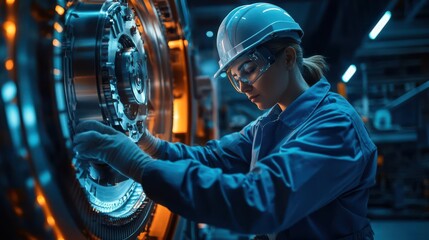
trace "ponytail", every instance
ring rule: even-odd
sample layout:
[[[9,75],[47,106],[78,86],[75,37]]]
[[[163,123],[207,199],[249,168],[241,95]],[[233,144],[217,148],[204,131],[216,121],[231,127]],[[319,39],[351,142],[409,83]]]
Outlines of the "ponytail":
[[[277,39],[274,39],[266,43],[266,46],[273,52],[277,52],[282,49],[289,46],[295,49],[296,55],[296,63],[302,74],[304,79],[310,87],[317,82],[324,76],[324,74],[329,68],[325,60],[325,57],[320,55],[316,55],[306,58],[303,57],[303,51],[300,45],[291,39],[287,38],[281,38]]]
[[[303,58],[303,62],[301,71],[303,76],[305,80],[309,86],[312,86],[324,76],[324,74],[329,68],[325,60],[325,57],[320,55],[315,55],[307,58]]]

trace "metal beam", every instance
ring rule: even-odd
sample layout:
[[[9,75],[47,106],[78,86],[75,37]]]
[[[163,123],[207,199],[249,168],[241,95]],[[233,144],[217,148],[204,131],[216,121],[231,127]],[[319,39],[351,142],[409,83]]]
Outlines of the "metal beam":
[[[414,4],[412,8],[408,13],[405,19],[406,24],[407,23],[410,23],[420,11],[423,7],[426,4],[427,0],[419,0],[418,2]]]
[[[429,89],[429,81],[427,81],[427,82],[407,92],[393,101],[386,105],[386,109],[391,110],[407,102],[417,96],[421,93]]]

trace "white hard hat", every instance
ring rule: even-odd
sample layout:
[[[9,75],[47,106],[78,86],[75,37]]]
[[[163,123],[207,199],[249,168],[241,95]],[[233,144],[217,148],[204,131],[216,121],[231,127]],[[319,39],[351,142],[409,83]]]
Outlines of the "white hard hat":
[[[251,49],[265,42],[274,38],[291,38],[299,44],[304,33],[297,22],[283,9],[275,5],[266,3],[255,3],[253,4],[240,6],[232,10],[223,20],[218,30],[217,39],[217,48],[219,56],[219,69],[213,77],[218,78],[219,74],[226,71],[230,63]]]

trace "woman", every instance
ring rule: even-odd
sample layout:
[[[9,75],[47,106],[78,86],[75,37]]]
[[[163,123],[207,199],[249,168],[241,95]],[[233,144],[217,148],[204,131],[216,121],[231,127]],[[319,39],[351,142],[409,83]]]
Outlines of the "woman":
[[[329,91],[330,85],[323,75],[326,65],[323,57],[317,55],[304,60],[300,43],[303,32],[299,26],[286,11],[272,4],[257,3],[238,7],[230,12],[219,28],[217,39],[220,68],[216,75],[225,72],[236,90],[244,94],[261,109],[270,109],[240,131],[209,142],[203,147],[172,143],[158,139],[147,133],[141,140],[144,152],[123,134],[103,124],[92,121],[79,124],[76,130],[75,149],[82,159],[97,158],[109,164],[122,173],[141,183],[147,195],[156,202],[167,207],[172,211],[191,220],[250,234],[262,234],[272,239],[374,239],[367,217],[368,188],[374,184],[377,152],[359,116],[348,102],[340,96]]]

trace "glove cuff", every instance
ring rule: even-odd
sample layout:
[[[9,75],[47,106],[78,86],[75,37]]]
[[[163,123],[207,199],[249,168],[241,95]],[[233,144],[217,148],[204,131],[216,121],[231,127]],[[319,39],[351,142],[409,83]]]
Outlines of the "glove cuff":
[[[145,135],[140,139],[139,144],[139,145],[143,151],[144,151],[152,157],[156,158],[155,157],[157,154],[161,146],[161,142],[162,140],[156,137],[154,137],[146,128]]]
[[[161,140],[155,137],[152,138],[154,139],[151,139],[150,143],[146,144],[144,145],[146,146],[142,146],[142,149],[148,154],[152,157],[156,157],[157,154],[160,148],[161,144]]]

